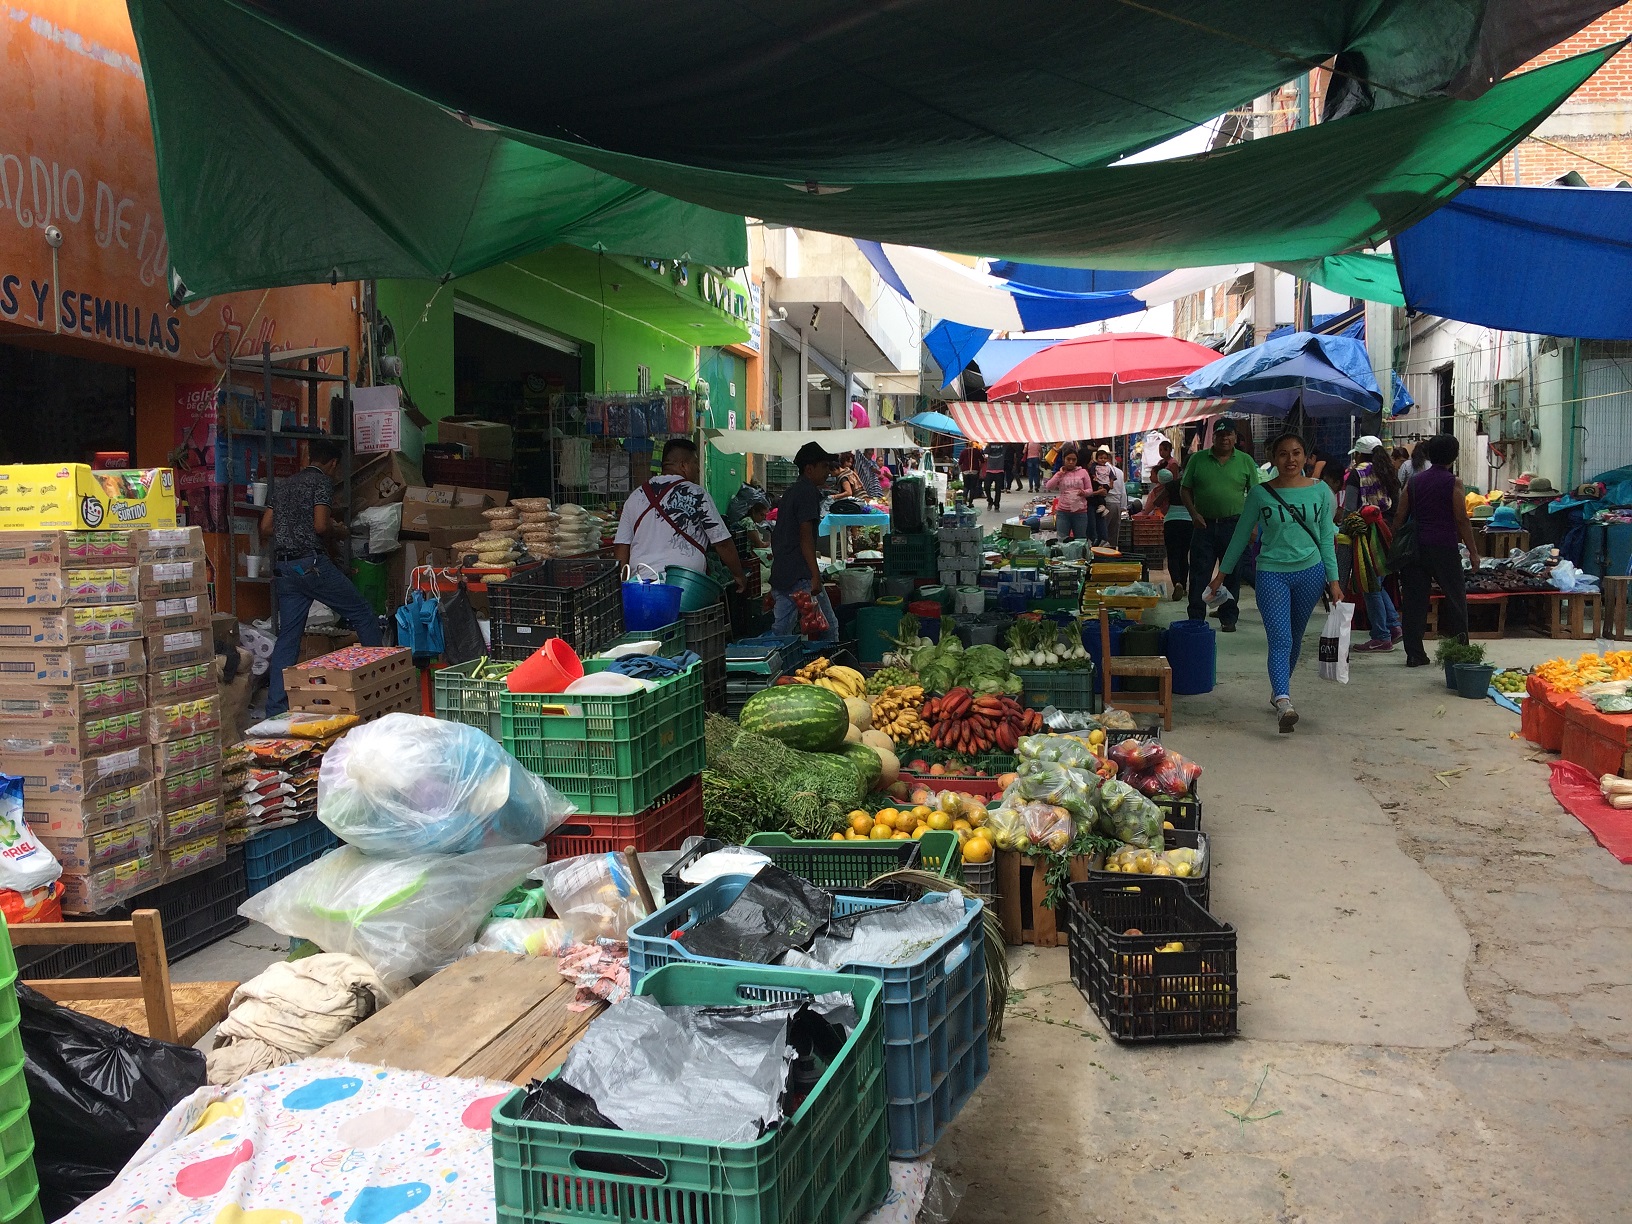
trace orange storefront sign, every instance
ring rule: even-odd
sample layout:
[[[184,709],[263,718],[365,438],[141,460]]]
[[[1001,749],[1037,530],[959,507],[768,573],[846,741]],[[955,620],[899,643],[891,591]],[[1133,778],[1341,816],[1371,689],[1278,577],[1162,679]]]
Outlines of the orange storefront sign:
[[[143,78],[125,5],[119,0],[13,0],[0,8],[0,103],[8,120],[0,127],[0,321],[104,344],[135,354],[219,367],[230,353],[255,354],[269,341],[275,348],[356,344],[356,284],[347,283],[225,295],[174,308],[169,303],[168,248],[156,181],[156,163]],[[55,252],[48,240],[52,226],[62,237]]]

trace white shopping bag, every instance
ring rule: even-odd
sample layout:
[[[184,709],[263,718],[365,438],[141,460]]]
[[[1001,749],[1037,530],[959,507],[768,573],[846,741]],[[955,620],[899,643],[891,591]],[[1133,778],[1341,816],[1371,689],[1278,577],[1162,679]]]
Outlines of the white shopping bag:
[[[1351,636],[1351,628],[1355,605],[1347,602],[1339,602],[1331,607],[1322,630],[1319,645],[1320,677],[1345,684],[1349,682],[1349,659]]]

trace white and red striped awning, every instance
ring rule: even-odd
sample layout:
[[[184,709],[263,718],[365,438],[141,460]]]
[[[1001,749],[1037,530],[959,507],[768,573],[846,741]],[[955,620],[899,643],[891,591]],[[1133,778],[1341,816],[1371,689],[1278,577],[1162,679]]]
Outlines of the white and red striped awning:
[[[1140,434],[1219,414],[1230,401],[1220,398],[1156,399],[1115,402],[1084,401],[1070,402],[952,402],[947,409],[967,438],[980,442],[1050,442],[1109,438]]]

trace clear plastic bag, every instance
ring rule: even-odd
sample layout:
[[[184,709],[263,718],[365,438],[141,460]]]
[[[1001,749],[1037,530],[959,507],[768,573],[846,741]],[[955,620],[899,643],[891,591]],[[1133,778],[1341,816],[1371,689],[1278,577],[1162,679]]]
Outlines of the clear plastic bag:
[[[1020,740],[1015,753],[1020,759],[1076,767],[1092,766],[1092,754],[1084,742],[1070,735],[1029,735]]]
[[[1203,771],[1200,766],[1175,752],[1167,751],[1159,765],[1136,785],[1146,795],[1159,795],[1175,797],[1188,795]]]
[[[1148,798],[1123,781],[1113,780],[1103,783],[1099,790],[1100,826],[1104,833],[1130,845],[1160,851],[1163,847],[1161,810]]]
[[[499,846],[459,855],[422,854],[398,858],[373,858],[348,845],[295,872],[243,903],[239,913],[288,936],[311,940],[325,951],[349,953],[364,958],[393,992],[412,977],[438,970],[455,960],[473,940],[494,906],[544,860],[544,851],[533,846]]]
[[[346,733],[324,756],[319,778],[318,817],[341,839],[372,855],[400,855],[465,852],[484,847],[539,842],[576,809],[565,797],[526,769],[484,732],[462,723],[396,712]]]
[[[539,867],[532,877],[542,882],[551,908],[562,921],[575,942],[589,943],[602,938],[625,940],[630,926],[647,916],[626,860],[620,853],[609,852],[574,857]],[[653,895],[662,895],[660,886]]]
[[[494,919],[484,927],[475,943],[465,950],[467,955],[483,951],[499,951],[534,956],[556,956],[564,945],[571,941],[567,926],[560,919],[543,918]]]
[[[993,834],[993,846],[999,850],[1014,850],[1026,840],[1026,826],[1024,820],[1014,808],[1003,806],[991,810],[988,825]]]
[[[1155,740],[1131,739],[1118,742],[1109,749],[1108,756],[1121,769],[1131,773],[1142,773],[1152,770],[1162,763],[1166,753],[1161,743]]]
[[[1027,842],[1034,848],[1062,854],[1073,841],[1073,822],[1070,812],[1064,807],[1038,802],[1023,803],[1013,811],[1024,821]]]

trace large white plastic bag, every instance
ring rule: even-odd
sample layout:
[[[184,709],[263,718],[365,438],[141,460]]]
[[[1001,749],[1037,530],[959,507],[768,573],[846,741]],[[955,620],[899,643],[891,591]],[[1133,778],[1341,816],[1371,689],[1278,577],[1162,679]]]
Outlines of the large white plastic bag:
[[[551,909],[566,925],[573,939],[579,942],[590,943],[600,938],[625,940],[629,928],[647,915],[626,860],[621,853],[605,852],[574,857],[547,864],[531,874],[543,883]],[[662,895],[660,881],[654,892],[654,898]]]
[[[239,913],[285,935],[311,940],[325,951],[349,953],[363,958],[393,991],[414,976],[433,972],[453,962],[471,942],[496,903],[544,861],[544,851],[532,846],[499,846],[458,855],[425,854],[394,858],[371,857],[348,845],[332,852],[244,902]]]
[[[62,872],[60,864],[25,822],[23,811],[24,801],[24,779],[19,776],[0,774],[0,887],[22,893],[46,887],[59,878]]]
[[[1319,673],[1321,678],[1345,684],[1349,682],[1349,660],[1354,603],[1340,602],[1333,605],[1327,615],[1319,641]]]
[[[396,712],[346,733],[324,756],[319,778],[318,816],[339,838],[371,854],[459,853],[489,846],[539,842],[577,808],[567,799],[529,771],[484,732],[462,723]]]

